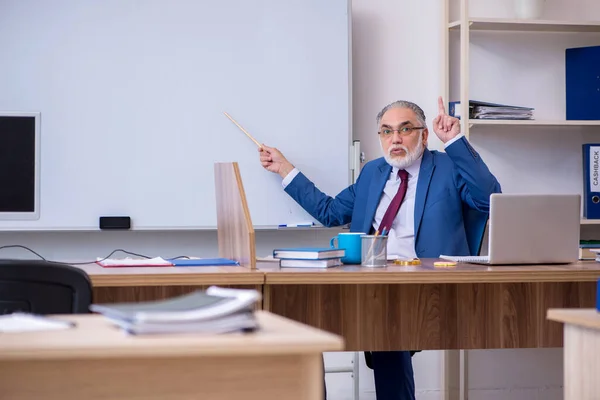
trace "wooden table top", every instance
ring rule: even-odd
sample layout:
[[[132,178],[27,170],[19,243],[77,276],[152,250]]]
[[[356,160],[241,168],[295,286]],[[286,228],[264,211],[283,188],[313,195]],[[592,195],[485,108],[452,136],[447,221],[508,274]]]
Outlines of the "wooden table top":
[[[261,329],[255,333],[204,334],[187,333],[177,334],[128,335],[103,316],[98,314],[57,316],[50,317],[76,322],[76,327],[64,330],[17,333],[3,333],[0,342],[0,360],[28,360],[73,359],[145,357],[152,358],[206,356],[257,356],[284,354],[320,353],[327,351],[339,351],[344,349],[344,341],[341,337],[291,320],[265,311],[257,311],[256,315]]]
[[[576,325],[597,330],[600,332],[600,312],[594,308],[588,309],[549,309],[547,312],[547,319],[572,325]]]
[[[124,267],[106,268],[94,263],[73,266],[84,270],[89,276],[94,287],[142,286],[167,286],[190,285],[262,285],[264,281],[264,272],[239,266],[205,267],[177,267],[173,266],[163,267]]]
[[[245,267],[230,266],[220,267],[130,267],[104,268],[94,263],[75,266],[84,270],[89,275],[94,287],[165,286],[194,285],[252,285],[273,284],[362,284],[477,283],[518,282],[573,282],[594,281],[600,279],[600,263],[593,261],[581,261],[573,264],[549,265],[490,266],[462,263],[454,267],[434,267],[432,263],[438,259],[422,259],[422,266],[401,266],[390,264],[384,268],[373,268],[349,265],[325,269],[297,268],[280,268],[276,262],[257,262],[257,270],[251,270]]]
[[[280,268],[276,262],[257,262],[257,269],[264,272],[266,276],[266,284],[399,284],[404,283],[411,284],[434,283],[485,283],[508,282],[570,282],[593,281],[600,279],[600,263],[593,261],[581,261],[576,263],[559,265],[545,265],[489,266],[464,263],[460,263],[454,267],[434,267],[432,262],[441,260],[435,259],[421,259],[422,266],[401,266],[390,264],[384,268],[373,268],[349,265],[324,269],[310,268]]]

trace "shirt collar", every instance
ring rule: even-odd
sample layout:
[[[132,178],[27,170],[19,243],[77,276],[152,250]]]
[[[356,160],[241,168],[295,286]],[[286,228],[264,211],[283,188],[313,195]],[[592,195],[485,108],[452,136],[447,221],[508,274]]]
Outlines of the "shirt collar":
[[[409,174],[409,178],[413,178],[418,175],[419,172],[422,159],[422,154],[417,160],[407,167],[405,169],[408,173]],[[392,169],[392,176],[397,177],[398,177],[398,173],[399,169],[400,168],[394,167]]]

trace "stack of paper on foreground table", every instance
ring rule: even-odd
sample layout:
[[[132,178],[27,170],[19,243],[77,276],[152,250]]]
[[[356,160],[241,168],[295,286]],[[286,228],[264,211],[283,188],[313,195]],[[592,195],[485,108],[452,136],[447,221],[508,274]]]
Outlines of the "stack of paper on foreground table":
[[[170,333],[222,333],[238,331],[251,331],[258,328],[254,313],[254,304],[261,299],[261,295],[258,291],[250,289],[238,289],[222,288],[213,286],[204,291],[196,291],[189,294],[166,300],[132,303],[96,304],[90,306],[91,311],[100,313],[131,334]]]

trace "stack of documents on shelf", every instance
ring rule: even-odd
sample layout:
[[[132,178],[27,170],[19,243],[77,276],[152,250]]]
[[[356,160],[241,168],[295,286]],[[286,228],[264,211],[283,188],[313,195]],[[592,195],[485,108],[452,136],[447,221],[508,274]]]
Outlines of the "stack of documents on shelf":
[[[533,120],[533,108],[500,104],[477,101],[469,101],[469,119],[475,119],[498,120]],[[449,115],[459,118],[464,114],[463,110],[459,101],[455,102],[450,102],[449,111]]]
[[[341,259],[345,254],[345,249],[327,248],[282,248],[273,250],[273,257],[279,260],[280,267],[309,268],[326,268],[341,265]]]
[[[98,304],[92,304],[89,310],[103,315],[129,334],[206,333],[214,334],[241,331],[252,331],[258,328],[254,313],[254,305],[262,298],[257,290],[221,288],[212,286],[205,291],[196,291],[189,294],[166,300],[132,303]]]

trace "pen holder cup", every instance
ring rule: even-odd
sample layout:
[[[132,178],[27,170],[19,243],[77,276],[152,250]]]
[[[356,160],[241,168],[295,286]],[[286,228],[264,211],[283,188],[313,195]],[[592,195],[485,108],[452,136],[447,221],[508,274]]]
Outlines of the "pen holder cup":
[[[387,236],[365,235],[361,237],[362,243],[361,254],[362,252],[361,265],[367,267],[387,267]]]

